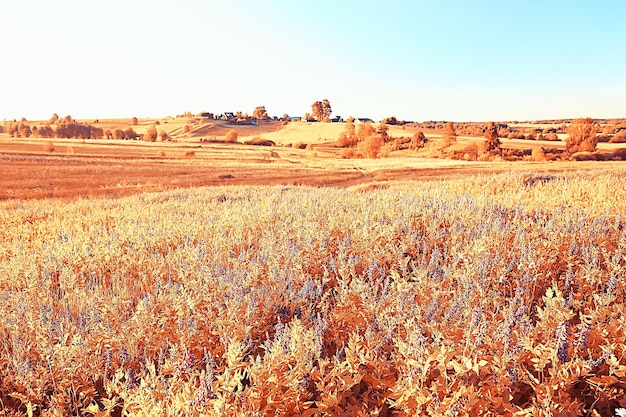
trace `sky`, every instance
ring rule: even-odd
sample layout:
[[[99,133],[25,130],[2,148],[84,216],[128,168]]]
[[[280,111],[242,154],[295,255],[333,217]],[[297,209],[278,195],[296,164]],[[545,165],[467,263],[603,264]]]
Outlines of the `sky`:
[[[165,117],[184,113],[241,111],[251,113],[256,106],[264,105],[271,116],[299,116],[311,111],[311,103],[328,98],[334,115],[380,119],[393,115],[402,120],[517,121],[581,117],[626,118],[626,0],[442,0],[420,1],[320,0],[313,2],[278,0],[104,0],[5,0],[0,7],[0,119],[46,120],[54,113],[79,119],[119,117]]]

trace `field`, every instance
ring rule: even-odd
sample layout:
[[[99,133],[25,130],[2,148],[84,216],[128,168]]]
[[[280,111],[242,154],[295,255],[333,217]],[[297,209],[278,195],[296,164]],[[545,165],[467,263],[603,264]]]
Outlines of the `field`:
[[[266,147],[203,140],[226,134],[228,128],[217,124],[197,126],[183,134],[187,120],[161,120],[178,139],[171,142],[18,138],[0,137],[0,415],[52,416],[217,415],[264,416],[274,415],[611,416],[626,403],[626,339],[623,278],[626,265],[626,174],[623,161],[551,162],[470,161],[433,158],[410,151],[391,151],[383,159],[346,158],[330,143],[343,128],[340,124],[239,126],[239,142],[256,137],[273,140],[278,146]],[[540,141],[511,141],[506,146],[544,146]],[[621,145],[600,144],[601,151],[609,153]],[[123,121],[102,121],[103,127],[119,127]],[[459,148],[477,139],[459,138]],[[406,134],[404,129],[393,127],[393,136]]]
[[[146,193],[120,198],[8,200],[1,204],[0,301],[0,408],[5,415],[308,415],[612,415],[615,408],[626,405],[623,379],[626,374],[623,270],[626,264],[624,172],[592,171],[554,175],[510,172],[446,180],[396,183],[385,189],[353,189],[300,186],[224,186]]]
[[[514,163],[507,161],[484,162],[453,159],[428,149],[418,152],[406,150],[386,151],[385,157],[374,159],[342,158],[342,149],[335,147],[336,140],[345,127],[345,123],[290,123],[285,126],[279,122],[264,122],[254,126],[228,125],[222,121],[208,121],[196,118],[163,118],[159,119],[142,119],[133,125],[130,119],[99,120],[93,125],[103,130],[132,129],[142,136],[152,125],[167,133],[174,141],[149,142],[130,140],[43,138],[27,137],[13,138],[7,133],[0,133],[0,199],[33,198],[119,197],[145,191],[154,191],[211,185],[254,185],[373,186],[387,186],[391,183],[415,180],[463,177],[470,174],[516,171],[560,172],[584,168],[603,169],[622,169],[622,161],[536,162],[527,157]],[[503,139],[503,149],[529,151],[539,148],[564,148],[563,142],[513,140]],[[482,143],[480,138],[461,136],[448,150],[462,154],[467,145]],[[389,135],[395,138],[412,136],[418,129],[405,126],[389,126]],[[600,143],[598,153],[610,160],[613,151],[626,148],[626,144]],[[256,138],[272,140],[277,146],[251,146],[243,143]],[[230,130],[237,131],[239,143],[219,143]],[[440,134],[426,133],[434,146],[442,141]],[[34,121],[31,126],[44,125],[45,121]],[[78,121],[86,125],[95,121]]]

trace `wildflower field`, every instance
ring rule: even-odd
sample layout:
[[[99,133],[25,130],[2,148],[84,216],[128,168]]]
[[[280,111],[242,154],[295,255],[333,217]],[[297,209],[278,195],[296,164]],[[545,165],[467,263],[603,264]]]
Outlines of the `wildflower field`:
[[[41,200],[6,200],[0,206],[0,415],[58,416],[212,415],[220,416],[329,415],[466,416],[490,415],[549,416],[608,416],[626,405],[626,319],[624,283],[626,264],[626,173],[586,171],[554,175],[510,173],[447,180],[399,183],[384,189],[357,190],[300,186],[253,186],[201,188],[149,193],[115,199]]]

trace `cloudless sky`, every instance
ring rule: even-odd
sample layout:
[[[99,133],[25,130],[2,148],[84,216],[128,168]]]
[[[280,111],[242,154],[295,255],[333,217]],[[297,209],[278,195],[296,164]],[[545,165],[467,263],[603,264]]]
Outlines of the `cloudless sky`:
[[[310,2],[279,0],[106,0],[5,0],[0,7],[0,118],[48,119],[54,112],[76,118],[136,117],[161,117],[183,113],[240,111],[252,113],[255,106],[265,105],[270,115],[303,115],[315,100],[329,99],[334,115],[380,118],[393,115],[404,120],[504,121],[581,117],[609,118],[626,117],[626,0],[441,0],[421,1],[321,0]]]

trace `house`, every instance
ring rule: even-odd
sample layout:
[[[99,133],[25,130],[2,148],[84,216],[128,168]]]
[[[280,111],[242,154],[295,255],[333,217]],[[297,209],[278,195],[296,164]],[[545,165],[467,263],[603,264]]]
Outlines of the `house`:
[[[237,118],[233,112],[225,112],[221,117],[222,120],[225,120],[230,122],[232,121],[236,121]]]

